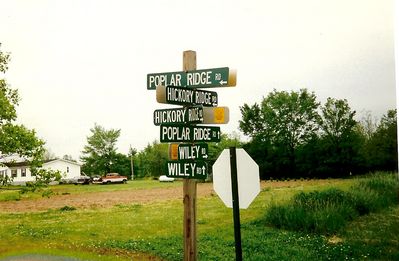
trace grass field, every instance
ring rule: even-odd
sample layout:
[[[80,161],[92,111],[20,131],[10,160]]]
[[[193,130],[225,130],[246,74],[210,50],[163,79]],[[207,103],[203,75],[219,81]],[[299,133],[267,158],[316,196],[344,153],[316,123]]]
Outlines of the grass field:
[[[30,193],[18,196],[16,191],[0,190],[0,257],[24,254],[41,254],[73,257],[86,260],[182,260],[182,221],[183,211],[181,198],[165,198],[163,191],[182,190],[182,182],[177,182],[164,184],[156,181],[134,181],[127,184],[103,186],[82,186],[66,185],[50,187],[53,192],[48,200],[57,200],[64,195],[81,197],[82,202],[91,195],[112,197],[123,190],[130,193],[143,193],[149,191],[159,191],[159,199],[150,202],[144,201],[114,201],[105,207],[89,205],[65,205],[59,208],[29,212],[3,211],[1,203],[24,204],[41,200],[42,192]],[[297,192],[321,191],[332,187],[348,191],[357,179],[343,179],[341,180],[304,180],[281,182],[263,182],[261,192],[248,209],[241,210],[242,238],[244,260],[371,260],[399,260],[399,205],[378,212],[356,218],[336,233],[327,235],[289,231],[271,227],[263,222],[267,209],[272,204],[288,202]],[[198,260],[234,260],[234,235],[231,209],[226,208],[214,193],[205,194],[198,197],[197,206]],[[199,190],[210,187],[210,184],[199,183]]]

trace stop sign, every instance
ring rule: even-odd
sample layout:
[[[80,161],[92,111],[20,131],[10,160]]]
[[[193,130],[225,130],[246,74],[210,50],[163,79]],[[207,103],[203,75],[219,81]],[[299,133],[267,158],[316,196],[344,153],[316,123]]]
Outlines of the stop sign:
[[[236,148],[237,174],[238,189],[239,203],[239,208],[246,209],[260,192],[259,168],[255,161],[250,157],[244,149]],[[232,198],[231,170],[230,163],[230,150],[225,148],[213,166],[213,188],[217,194],[227,207],[231,208],[233,207]]]

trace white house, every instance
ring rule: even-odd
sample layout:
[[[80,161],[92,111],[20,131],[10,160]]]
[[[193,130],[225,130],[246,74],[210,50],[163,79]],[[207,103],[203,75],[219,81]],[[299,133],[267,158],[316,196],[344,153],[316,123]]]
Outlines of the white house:
[[[0,166],[0,176],[4,176],[7,175],[13,179],[13,184],[23,184],[29,181],[34,181],[36,180],[35,176],[31,173],[26,161],[22,162],[4,163],[5,166]],[[78,163],[62,159],[55,159],[44,162],[42,168],[45,169],[57,171],[61,171],[62,179],[68,180],[73,179],[81,175],[81,165]]]

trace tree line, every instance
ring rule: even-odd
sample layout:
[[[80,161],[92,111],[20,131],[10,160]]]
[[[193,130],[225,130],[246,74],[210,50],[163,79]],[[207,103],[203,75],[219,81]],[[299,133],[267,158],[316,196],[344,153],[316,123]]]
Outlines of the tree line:
[[[346,99],[328,98],[323,106],[317,101],[315,93],[309,92],[306,88],[299,91],[279,91],[275,90],[262,100],[260,104],[256,103],[252,105],[245,104],[240,108],[243,119],[239,121],[240,130],[252,139],[243,146],[259,165],[262,178],[309,177],[325,178],[330,177],[341,177],[378,170],[397,171],[397,110],[389,110],[378,123],[374,122],[369,114],[361,121],[355,121],[356,112],[351,109]]]
[[[222,150],[231,146],[243,147],[259,165],[262,179],[302,178],[315,178],[342,177],[370,172],[378,170],[397,171],[397,117],[396,110],[390,110],[377,122],[373,120],[371,114],[367,113],[362,120],[355,120],[356,112],[350,108],[347,100],[343,99],[328,98],[322,106],[317,100],[316,94],[305,89],[297,91],[273,91],[263,98],[260,104],[256,103],[251,105],[245,104],[240,107],[242,118],[239,122],[239,129],[251,139],[244,143],[237,133],[231,135],[223,134],[220,143],[209,143],[209,170]],[[102,126],[95,125],[84,149],[81,159],[84,163],[83,170],[89,173],[103,174],[109,172],[118,172],[127,176],[131,176],[131,165],[134,165],[134,176],[140,178],[153,178],[167,173],[166,163],[169,159],[169,145],[156,140],[149,144],[140,152],[132,148],[127,155],[116,152],[116,142],[121,130],[110,129],[106,131]]]

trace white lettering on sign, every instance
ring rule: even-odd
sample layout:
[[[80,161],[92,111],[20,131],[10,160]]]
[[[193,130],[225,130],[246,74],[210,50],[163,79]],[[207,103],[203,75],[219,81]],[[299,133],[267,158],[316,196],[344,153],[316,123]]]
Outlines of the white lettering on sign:
[[[177,163],[172,162],[168,162],[168,176],[173,177],[194,177],[196,172],[197,172],[196,167],[197,167],[195,162],[189,163],[181,163],[175,162]]]
[[[166,88],[167,92],[167,101],[173,102],[192,103],[193,103],[194,90],[177,88],[173,88],[169,87],[170,88]]]
[[[203,72],[188,72],[187,75],[187,84],[188,86],[201,85],[211,84],[211,77],[212,71],[205,71]]]
[[[154,113],[154,123],[155,125],[159,125],[163,123],[184,123],[184,122],[186,118],[187,110],[183,108],[184,109],[168,110],[155,110]]]
[[[193,159],[198,159],[200,155],[200,148],[202,148],[198,145],[194,145],[192,146],[188,146],[178,147],[179,159],[181,160],[188,159],[186,160]]]
[[[203,118],[203,112],[202,108],[196,107],[194,108],[189,108],[188,111],[188,122],[198,122],[198,121],[202,122]]]
[[[211,129],[209,128],[194,128],[193,131],[193,137],[194,141],[210,141],[211,139]]]
[[[206,178],[207,174],[207,170],[206,166],[202,163],[192,162],[169,162],[167,163],[168,171],[168,175],[166,175],[170,177],[185,178]]]
[[[166,75],[153,75],[149,77],[149,80],[150,86],[156,86],[154,87],[161,85],[166,85],[166,77],[167,79]]]
[[[169,80],[167,85],[176,86],[181,86],[181,75],[179,74],[172,74]]]
[[[165,127],[166,126],[162,127],[161,140],[171,140],[182,141],[189,140],[190,138],[190,128],[188,127],[179,128],[178,126],[169,126]]]
[[[181,85],[185,83],[182,82],[182,74],[178,73],[174,74],[162,74],[150,75],[149,78],[149,86],[152,88],[154,88],[161,85],[166,86],[183,86]]]

